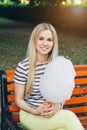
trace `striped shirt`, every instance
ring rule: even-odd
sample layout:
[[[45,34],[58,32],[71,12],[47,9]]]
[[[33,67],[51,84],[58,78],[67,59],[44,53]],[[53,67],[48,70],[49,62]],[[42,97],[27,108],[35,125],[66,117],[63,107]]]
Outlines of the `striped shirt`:
[[[39,86],[40,88],[40,79],[41,77],[44,73],[47,63],[43,64],[37,63],[36,66],[35,75],[35,79],[33,85],[32,91],[30,96],[29,97],[26,93],[27,80],[29,72],[29,61],[27,58],[25,59],[19,63],[16,69],[14,78],[14,82],[24,85],[25,85],[25,92],[24,92],[25,94],[24,99],[28,105],[35,108],[36,107],[37,107],[45,101],[46,101],[41,94],[40,91]]]

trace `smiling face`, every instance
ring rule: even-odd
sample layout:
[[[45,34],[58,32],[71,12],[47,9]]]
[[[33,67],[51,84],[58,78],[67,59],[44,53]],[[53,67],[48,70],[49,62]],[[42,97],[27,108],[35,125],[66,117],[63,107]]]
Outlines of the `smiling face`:
[[[47,58],[49,53],[50,53],[53,47],[53,36],[51,31],[49,30],[43,30],[45,31],[41,31],[41,32],[36,40],[36,47],[35,45],[38,59],[42,57],[46,57]]]

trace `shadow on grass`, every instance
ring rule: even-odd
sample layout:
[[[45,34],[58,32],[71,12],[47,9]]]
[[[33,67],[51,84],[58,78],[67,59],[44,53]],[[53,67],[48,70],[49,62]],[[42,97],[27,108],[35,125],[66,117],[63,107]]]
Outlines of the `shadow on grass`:
[[[10,19],[0,18],[0,28],[15,28],[26,27],[30,27],[35,25],[32,24],[18,21],[14,21]]]

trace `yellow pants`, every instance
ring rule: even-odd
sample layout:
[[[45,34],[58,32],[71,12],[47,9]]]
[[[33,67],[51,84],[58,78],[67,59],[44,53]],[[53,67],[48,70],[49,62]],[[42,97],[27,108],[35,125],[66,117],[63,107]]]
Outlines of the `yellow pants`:
[[[73,112],[66,110],[62,110],[58,111],[55,115],[49,118],[45,118],[41,116],[39,116],[33,115],[22,110],[20,110],[20,122],[25,129],[23,130],[84,130],[84,129],[81,124],[77,117]]]

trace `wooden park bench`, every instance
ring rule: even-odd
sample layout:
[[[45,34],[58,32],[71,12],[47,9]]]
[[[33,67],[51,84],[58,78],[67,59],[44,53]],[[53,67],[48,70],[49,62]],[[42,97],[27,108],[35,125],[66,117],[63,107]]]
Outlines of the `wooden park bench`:
[[[19,114],[18,116],[19,109],[16,105],[15,103],[14,90],[14,81],[13,83],[14,77],[14,70],[10,70],[4,71],[5,70],[0,70],[0,76],[1,92],[1,130],[23,130],[23,129],[19,127]],[[67,100],[64,106],[64,109],[68,109],[74,112],[78,117],[85,129],[86,130],[87,130],[87,65],[75,65],[74,67],[76,71],[75,86],[76,84],[75,90],[74,88],[73,93],[71,99]]]

